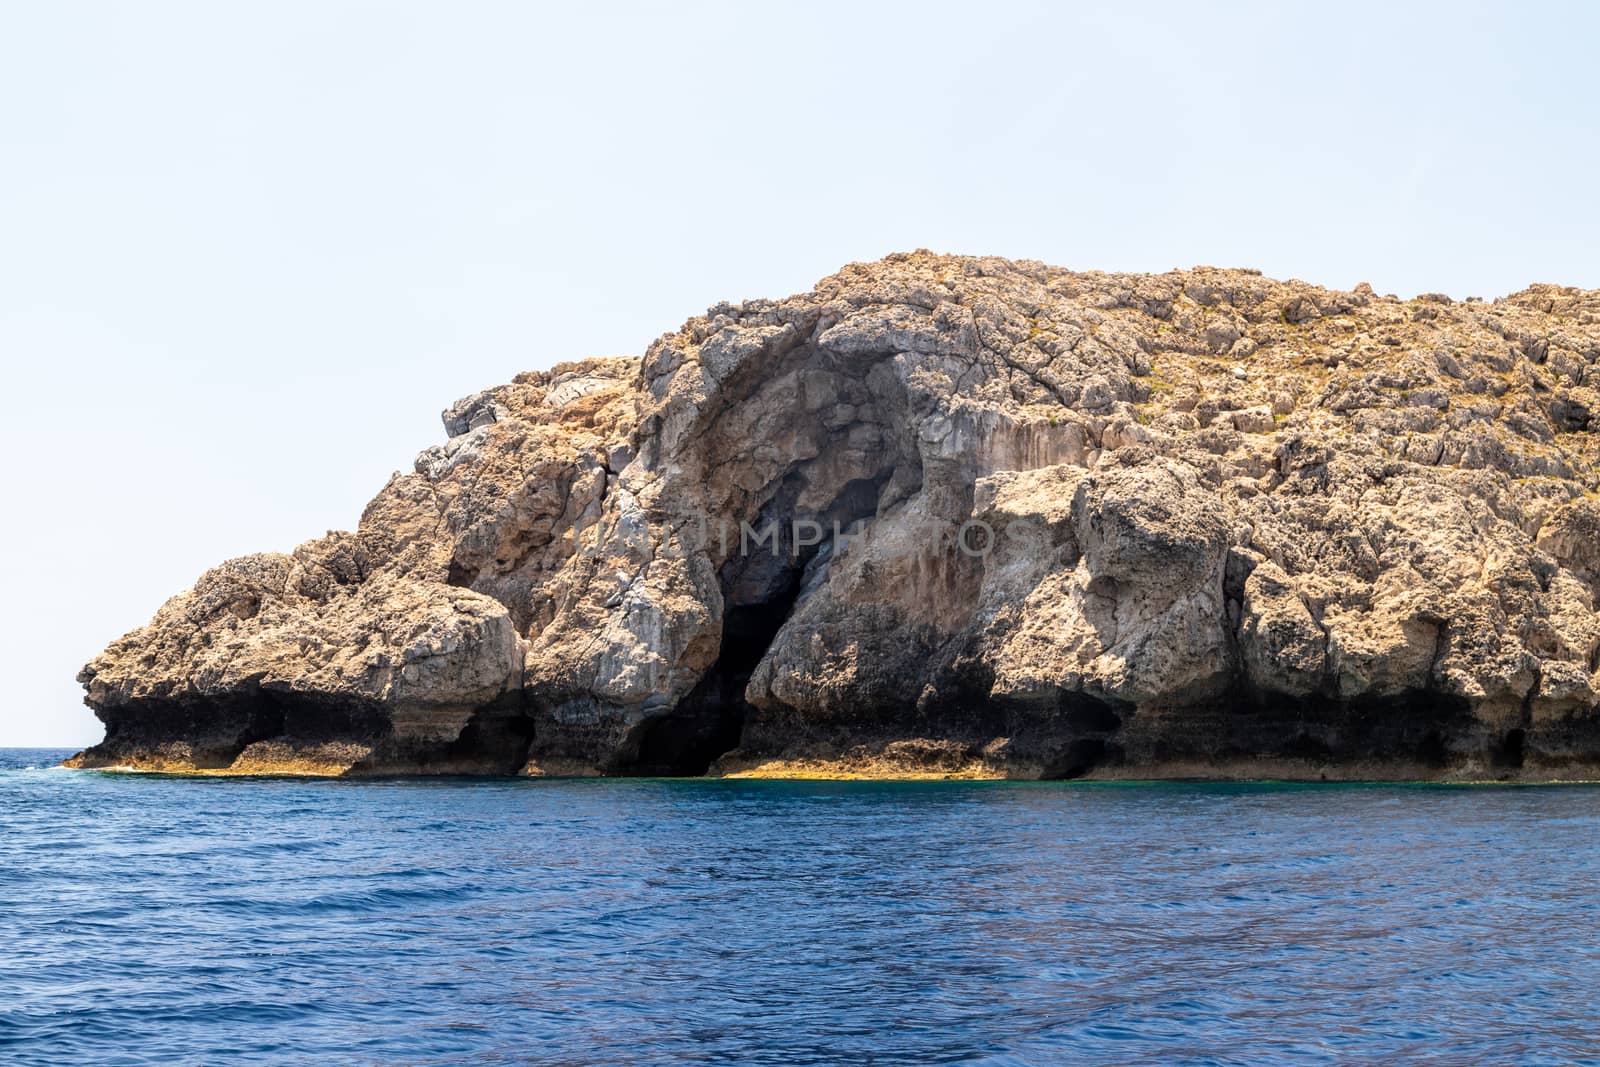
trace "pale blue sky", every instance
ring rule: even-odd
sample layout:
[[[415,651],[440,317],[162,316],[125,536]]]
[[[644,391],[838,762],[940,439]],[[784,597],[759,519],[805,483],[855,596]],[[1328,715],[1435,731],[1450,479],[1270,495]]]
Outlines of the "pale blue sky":
[[[1072,267],[1158,271],[1197,264],[1251,266],[1328,285],[1494,297],[1539,279],[1600,288],[1600,96],[1593,73],[1600,9],[1585,4],[802,4],[538,5],[527,3],[89,3],[0,0],[0,342],[8,388],[3,430],[11,487],[1,535],[8,684],[0,709],[0,744],[89,744],[100,734],[71,677],[82,662],[220,559],[349,527],[389,474],[442,435],[436,412],[455,397],[568,357],[640,352],[653,337],[719,300],[796,292],[846,262],[918,247],[1039,259]]]

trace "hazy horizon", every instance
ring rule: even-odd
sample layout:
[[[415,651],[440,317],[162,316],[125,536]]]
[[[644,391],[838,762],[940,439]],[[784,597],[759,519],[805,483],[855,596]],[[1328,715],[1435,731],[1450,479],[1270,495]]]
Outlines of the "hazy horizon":
[[[11,5],[0,19],[0,283],[0,342],[13,382],[4,439],[19,483],[1,548],[12,565],[3,640],[22,665],[0,718],[0,746],[85,746],[101,736],[72,676],[81,664],[223,558],[292,546],[354,521],[391,473],[443,436],[436,413],[457,397],[568,358],[641,352],[653,338],[719,301],[800,292],[846,263],[917,248],[1033,259],[1078,269],[1161,271],[1198,265],[1242,266],[1338,288],[1493,298],[1541,281],[1600,289],[1600,218],[1592,209],[1597,91],[1585,78],[1600,11],[1580,5],[1342,5],[1336,16],[1266,4],[1055,7],[813,4],[782,11],[723,4],[549,12],[510,3],[212,5],[198,3]]]

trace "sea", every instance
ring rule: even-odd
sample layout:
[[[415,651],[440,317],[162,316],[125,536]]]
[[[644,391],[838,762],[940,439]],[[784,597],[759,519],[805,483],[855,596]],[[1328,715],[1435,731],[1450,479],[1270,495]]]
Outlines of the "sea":
[[[0,1062],[11,1064],[1236,1064],[1600,1064],[1600,787],[1535,787],[679,780],[361,780],[197,779],[56,769],[66,750],[0,750]]]

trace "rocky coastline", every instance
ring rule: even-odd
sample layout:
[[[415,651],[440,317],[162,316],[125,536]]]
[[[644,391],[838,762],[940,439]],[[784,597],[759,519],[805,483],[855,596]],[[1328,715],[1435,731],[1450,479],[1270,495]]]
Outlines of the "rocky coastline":
[[[460,400],[443,413],[447,437],[387,483],[351,531],[220,564],[91,661],[78,676],[107,736],[69,765],[202,774],[450,774],[1537,781],[1600,780],[1600,293],[1543,284],[1491,301],[1330,290],[1247,271],[1204,268],[1153,275],[1078,272],[1031,262],[916,252],[846,267],[801,296],[718,305],[655,341],[643,355],[567,363]]]

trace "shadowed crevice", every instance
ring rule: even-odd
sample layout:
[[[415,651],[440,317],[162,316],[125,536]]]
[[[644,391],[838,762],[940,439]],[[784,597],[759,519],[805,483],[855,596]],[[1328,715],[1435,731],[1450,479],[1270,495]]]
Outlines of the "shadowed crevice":
[[[703,776],[718,757],[739,746],[746,720],[754,710],[745,699],[745,690],[754,671],[789,615],[800,591],[800,572],[796,570],[789,585],[771,600],[729,609],[724,619],[724,634],[719,657],[697,685],[671,712],[644,723],[640,732],[637,756],[619,773],[652,776]]]
[[[612,766],[615,774],[655,776],[703,776],[717,758],[739,747],[746,724],[756,711],[744,697],[750,679],[801,599],[820,586],[831,558],[833,529],[846,534],[875,515],[882,489],[893,473],[887,468],[871,479],[852,479],[841,486],[828,507],[815,514],[799,514],[794,503],[806,487],[803,477],[793,474],[784,479],[753,527],[760,532],[772,527],[777,531],[776,542],[738,551],[725,562],[718,576],[725,605],[718,657],[699,683],[668,712],[638,726],[634,743],[623,746],[625,755]],[[823,531],[821,543],[796,543],[796,521],[815,523],[807,532]]]

